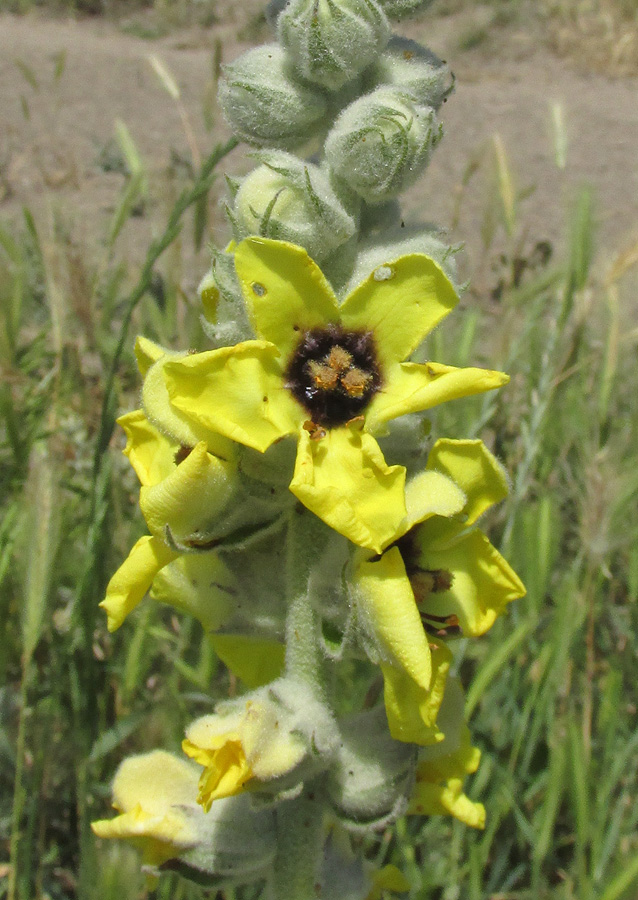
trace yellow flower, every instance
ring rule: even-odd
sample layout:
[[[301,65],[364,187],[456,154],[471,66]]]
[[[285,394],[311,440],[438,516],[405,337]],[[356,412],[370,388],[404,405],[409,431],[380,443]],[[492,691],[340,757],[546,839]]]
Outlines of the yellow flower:
[[[262,452],[283,437],[295,435],[299,446],[290,490],[309,509],[355,543],[379,552],[395,533],[405,517],[405,468],[387,465],[373,434],[382,432],[393,418],[432,407],[442,402],[499,387],[508,380],[504,374],[476,368],[458,369],[437,363],[418,364],[406,361],[427,335],[456,305],[458,298],[452,285],[433,259],[414,253],[379,267],[339,305],[328,281],[303,249],[289,243],[250,237],[235,248],[235,265],[256,338],[230,347],[166,360],[162,367],[173,411],[203,433],[217,434]]]
[[[479,529],[472,527],[485,510],[507,495],[507,483],[502,468],[480,441],[439,440],[431,451],[425,471],[408,484],[405,495],[410,516],[395,533],[392,546],[376,558],[359,550],[354,573],[354,598],[359,622],[380,662],[385,682],[384,696],[390,731],[395,739],[426,745],[441,739],[437,718],[451,656],[444,639],[459,633],[470,636],[483,634],[512,600],[524,596],[525,589],[517,575]]]
[[[302,778],[324,768],[336,751],[339,738],[337,727],[328,708],[315,698],[308,686],[292,679],[282,678],[266,687],[247,695],[240,701],[220,705],[216,713],[199,718],[188,727],[183,745],[184,752],[205,768],[200,777],[198,801],[207,812],[215,800],[236,795],[245,790],[263,789],[271,793],[296,786]]]
[[[100,606],[106,610],[109,631],[116,630],[149,590],[162,569],[173,562],[173,567],[162,585],[158,584],[158,593],[167,592],[167,583],[178,578],[191,583],[208,578],[214,589],[196,609],[189,609],[187,599],[182,606],[195,614],[210,630],[219,627],[228,605],[227,589],[230,575],[219,559],[212,554],[204,554],[196,559],[181,559],[176,544],[197,547],[206,542],[208,533],[220,511],[230,503],[235,489],[235,470],[231,463],[209,452],[207,443],[199,440],[194,447],[187,447],[161,433],[148,419],[142,409],[121,416],[118,421],[126,433],[127,444],[124,450],[140,481],[140,506],[151,532],[137,541],[127,558],[110,580],[105,597]],[[179,592],[174,590],[173,597],[179,597]]]
[[[93,822],[91,827],[96,835],[102,838],[112,838],[128,840],[142,852],[144,864],[158,866],[195,845],[197,841],[197,831],[194,818],[200,809],[195,802],[199,772],[195,766],[164,751],[157,750],[150,753],[128,758],[121,765],[115,777],[113,788],[114,806],[121,814],[112,819]]]
[[[471,746],[469,730],[463,719],[463,695],[458,679],[449,679],[444,700],[439,715],[439,723],[446,736],[442,743],[422,749],[416,773],[415,786],[407,812],[416,815],[451,815],[470,827],[483,829],[485,825],[485,810],[482,804],[470,800],[463,792],[463,783],[467,774],[475,773],[480,760],[480,750]]]
[[[222,881],[250,881],[264,877],[270,871],[275,851],[273,810],[253,810],[246,798],[232,798],[220,801],[212,812],[206,813],[196,801],[200,769],[193,764],[164,751],[157,750],[125,759],[116,773],[113,787],[114,805],[120,814],[109,820],[100,820],[92,823],[93,832],[101,838],[126,840],[142,852],[143,864],[156,870],[176,870],[189,877],[218,884]]]

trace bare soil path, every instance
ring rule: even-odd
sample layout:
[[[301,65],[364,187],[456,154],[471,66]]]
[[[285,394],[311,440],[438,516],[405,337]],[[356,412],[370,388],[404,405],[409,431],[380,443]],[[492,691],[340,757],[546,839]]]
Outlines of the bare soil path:
[[[161,228],[168,199],[165,190],[155,191],[175,155],[188,160],[192,152],[177,105],[164,90],[148,62],[149,53],[159,55],[178,82],[199,151],[204,155],[216,140],[229,134],[218,113],[212,132],[205,129],[201,109],[211,77],[211,59],[216,38],[222,39],[224,60],[231,60],[250,44],[237,38],[261,4],[252,1],[214,27],[181,32],[153,41],[127,35],[112,24],[98,21],[66,22],[0,15],[0,222],[17,221],[25,204],[40,215],[62,214],[72,234],[89,250],[104,234],[123,184],[122,175],[109,170],[108,157],[117,118],[126,124],[148,168],[152,198],[146,214],[135,221],[118,251],[136,263],[151,233]],[[533,241],[544,239],[561,246],[567,205],[579,185],[589,183],[596,192],[601,253],[626,243],[638,229],[638,79],[613,80],[600,75],[582,75],[541,47],[534,36],[514,27],[502,28],[483,45],[468,51],[459,51],[459,33],[467,24],[452,16],[409,25],[409,33],[455,64],[457,90],[443,111],[446,136],[421,184],[411,192],[406,204],[406,220],[421,218],[450,227],[468,165],[486,150],[477,174],[464,189],[452,237],[467,242],[467,272],[475,272],[483,254],[480,234],[493,178],[493,135],[501,135],[517,188],[535,188],[524,202],[521,219]],[[551,104],[560,102],[568,138],[566,167],[562,171],[555,164],[551,122]],[[229,160],[226,169],[246,170],[251,166],[242,147]],[[222,216],[216,214],[212,236],[223,240]],[[55,65],[64,59],[63,74],[55,81]],[[203,270],[199,265],[186,287],[197,281]]]

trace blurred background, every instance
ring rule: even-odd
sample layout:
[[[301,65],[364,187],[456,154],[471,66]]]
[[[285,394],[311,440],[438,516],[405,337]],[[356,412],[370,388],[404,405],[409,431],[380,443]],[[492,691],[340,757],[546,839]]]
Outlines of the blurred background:
[[[529,589],[487,636],[467,647],[461,665],[471,729],[484,757],[468,791],[487,806],[488,826],[482,834],[437,818],[405,820],[365,848],[371,859],[398,864],[412,883],[411,900],[636,900],[638,885],[638,364],[638,0],[436,0],[425,15],[398,28],[450,62],[458,87],[441,113],[446,135],[423,179],[404,198],[405,223],[434,222],[465,249],[457,258],[466,287],[459,311],[429,338],[428,356],[454,365],[483,364],[512,374],[507,390],[447,405],[432,417],[434,435],[484,438],[512,475],[512,494],[487,524]],[[139,382],[131,346],[138,332],[172,347],[204,349],[196,287],[209,265],[209,244],[225,244],[223,172],[241,174],[253,167],[244,147],[224,146],[230,134],[215,104],[219,67],[269,35],[258,0],[0,0],[0,896],[15,900],[131,900],[148,897],[194,900],[215,894],[169,877],[152,893],[132,849],[99,843],[89,831],[89,822],[108,813],[112,773],[125,755],[159,746],[177,750],[186,721],[209,710],[211,684],[220,697],[236,689],[197,625],[154,603],[143,604],[116,635],[108,635],[98,604],[107,581],[144,528],[137,506],[137,482],[120,452],[124,443],[113,417],[138,405]]]

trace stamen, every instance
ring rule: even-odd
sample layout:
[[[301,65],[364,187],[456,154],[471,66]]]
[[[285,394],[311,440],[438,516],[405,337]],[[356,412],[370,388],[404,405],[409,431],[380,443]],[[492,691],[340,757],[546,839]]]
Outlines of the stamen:
[[[327,433],[325,429],[316,423],[310,420],[306,420],[303,424],[303,429],[309,432],[310,438],[311,440],[316,441],[320,440],[325,437]]]
[[[421,613],[421,617],[425,630],[432,635],[439,637],[443,637],[458,636],[462,634],[458,617],[454,613],[447,616],[437,616],[424,613]],[[440,623],[442,627],[437,627]]]
[[[314,381],[316,387],[322,390],[334,390],[337,386],[339,374],[336,370],[329,365],[323,364],[312,359],[308,364],[308,370]]]
[[[338,372],[345,372],[349,369],[353,362],[352,354],[339,345],[336,345],[331,349],[327,359],[327,365]]]
[[[362,397],[369,384],[372,379],[372,375],[358,368],[352,368],[346,374],[341,377],[341,385],[350,397]]]

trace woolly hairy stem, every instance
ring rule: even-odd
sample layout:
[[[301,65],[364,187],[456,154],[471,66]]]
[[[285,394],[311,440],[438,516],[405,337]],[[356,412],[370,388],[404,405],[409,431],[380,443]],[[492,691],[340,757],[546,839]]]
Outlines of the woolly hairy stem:
[[[277,854],[274,867],[273,894],[275,900],[317,900],[317,889],[323,832],[322,828],[323,818],[321,804],[315,801],[313,792],[310,790],[293,800],[280,804],[277,809],[276,819],[277,825]]]
[[[311,550],[312,539],[308,525],[309,516],[305,511],[299,512],[296,508],[291,514],[288,522],[286,552],[286,580],[288,605],[286,623],[286,670],[287,674],[301,679],[313,686],[323,696],[323,671],[318,629],[318,619],[309,591]]]

